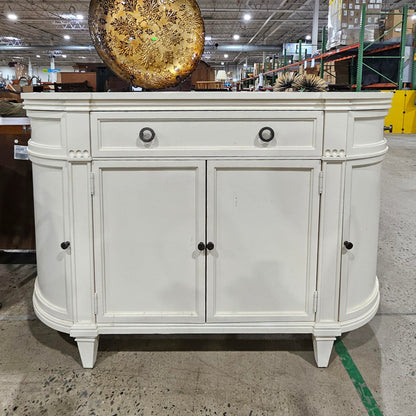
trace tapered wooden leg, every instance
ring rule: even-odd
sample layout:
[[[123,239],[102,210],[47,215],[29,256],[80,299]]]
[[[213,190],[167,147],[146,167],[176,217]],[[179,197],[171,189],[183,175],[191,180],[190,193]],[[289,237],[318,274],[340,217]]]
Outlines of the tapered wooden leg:
[[[313,341],[314,355],[318,367],[327,367],[328,365],[334,342],[336,338],[332,336],[316,336],[312,335]]]
[[[96,360],[98,347],[99,337],[79,337],[75,338],[76,343],[77,341],[78,348],[80,355],[82,364],[84,368],[93,368]]]

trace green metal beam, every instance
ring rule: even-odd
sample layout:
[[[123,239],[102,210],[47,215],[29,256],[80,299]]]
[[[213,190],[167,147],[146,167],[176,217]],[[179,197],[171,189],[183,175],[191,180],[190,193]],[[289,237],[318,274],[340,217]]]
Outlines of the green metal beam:
[[[364,59],[387,59],[385,58],[392,59],[398,59],[401,57],[399,56],[388,56],[382,55],[380,56],[364,56],[363,60]]]
[[[403,73],[404,65],[405,51],[406,41],[407,21],[408,9],[408,5],[404,5],[403,10],[403,17],[401,35],[400,57],[399,66],[398,88],[401,89],[403,88]]]
[[[362,83],[363,56],[364,52],[364,39],[365,31],[366,9],[366,5],[364,4],[362,5],[361,16],[361,22],[359,42],[358,58],[357,65],[356,89],[357,92],[361,91]]]

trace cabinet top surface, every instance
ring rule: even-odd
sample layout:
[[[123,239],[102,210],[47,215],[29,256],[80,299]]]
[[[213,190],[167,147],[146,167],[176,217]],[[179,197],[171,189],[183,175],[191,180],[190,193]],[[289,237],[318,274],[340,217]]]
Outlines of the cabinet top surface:
[[[392,93],[378,92],[336,92],[314,93],[296,92],[284,93],[246,92],[129,92],[125,93],[22,93],[26,110],[71,111],[86,111],[149,110],[168,109],[177,110],[188,109],[192,110],[201,109],[244,109],[255,110],[266,109],[274,110],[278,109],[285,110],[297,109],[320,110],[388,109],[391,105]]]

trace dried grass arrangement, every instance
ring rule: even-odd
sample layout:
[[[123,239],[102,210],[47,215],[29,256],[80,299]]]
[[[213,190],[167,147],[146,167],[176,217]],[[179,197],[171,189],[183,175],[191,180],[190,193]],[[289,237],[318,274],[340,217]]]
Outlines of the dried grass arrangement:
[[[298,80],[296,79],[300,76],[295,72],[289,72],[279,75],[279,76],[276,81],[274,87],[274,91],[278,92],[282,92],[284,91],[288,92],[292,91],[296,91],[295,86],[296,85],[297,85]]]
[[[289,92],[293,91],[310,92],[323,92],[328,90],[327,84],[324,80],[317,76],[312,74],[298,74],[294,72],[289,72],[280,75],[277,79],[274,88],[274,92]]]

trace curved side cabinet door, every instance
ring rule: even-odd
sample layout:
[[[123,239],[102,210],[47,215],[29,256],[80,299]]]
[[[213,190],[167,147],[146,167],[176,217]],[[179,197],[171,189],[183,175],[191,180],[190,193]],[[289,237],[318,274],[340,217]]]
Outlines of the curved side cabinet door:
[[[380,201],[380,177],[382,156],[368,161],[352,161],[347,163],[346,169],[344,221],[342,245],[342,265],[341,288],[340,321],[348,321],[358,319],[377,307],[379,291],[376,274]]]
[[[34,200],[36,235],[36,248],[38,275],[34,293],[35,308],[40,309],[43,314],[50,315],[54,318],[68,320],[70,316],[69,307],[70,303],[68,290],[70,265],[71,248],[63,249],[60,243],[69,240],[69,228],[67,168],[65,162],[33,159]]]

